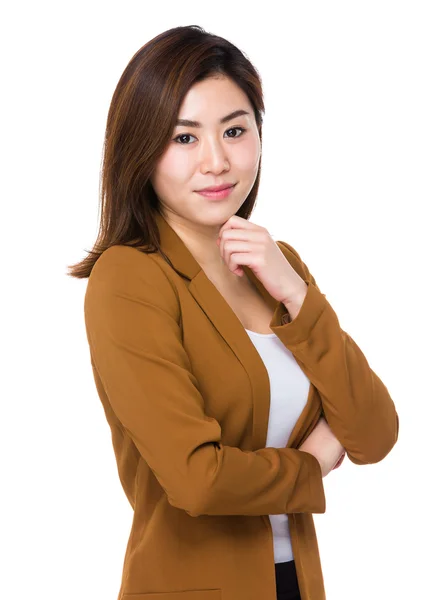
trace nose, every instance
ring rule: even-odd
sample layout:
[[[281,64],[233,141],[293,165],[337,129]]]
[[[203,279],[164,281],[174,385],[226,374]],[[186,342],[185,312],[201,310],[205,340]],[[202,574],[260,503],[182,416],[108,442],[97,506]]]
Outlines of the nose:
[[[202,173],[212,172],[219,173],[229,168],[229,159],[226,145],[225,142],[221,142],[212,138],[205,141],[204,142],[199,155],[200,167]]]

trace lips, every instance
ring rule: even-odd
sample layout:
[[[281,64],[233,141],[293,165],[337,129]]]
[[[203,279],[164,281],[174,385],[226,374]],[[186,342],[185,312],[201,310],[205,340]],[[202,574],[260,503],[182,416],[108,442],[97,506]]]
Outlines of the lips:
[[[205,198],[207,198],[212,201],[216,201],[223,200],[229,197],[233,192],[237,184],[233,185],[224,187],[222,186],[219,187],[224,188],[217,191],[200,191],[194,192]]]
[[[234,186],[234,184],[223,184],[219,186],[210,187],[197,190],[199,192],[217,192],[222,190],[227,189]]]

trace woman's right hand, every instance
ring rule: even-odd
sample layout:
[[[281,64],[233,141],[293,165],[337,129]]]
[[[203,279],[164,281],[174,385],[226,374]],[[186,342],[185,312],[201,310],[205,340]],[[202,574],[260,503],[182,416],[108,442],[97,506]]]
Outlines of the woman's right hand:
[[[342,459],[345,454],[345,450],[333,433],[324,417],[321,417],[312,431],[307,438],[298,448],[298,450],[304,451],[313,455],[319,462],[322,472],[324,478],[328,473],[341,464]]]

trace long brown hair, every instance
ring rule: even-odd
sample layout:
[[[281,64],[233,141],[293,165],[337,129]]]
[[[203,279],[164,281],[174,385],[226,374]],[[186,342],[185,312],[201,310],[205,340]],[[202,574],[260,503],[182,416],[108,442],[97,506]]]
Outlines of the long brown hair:
[[[190,87],[197,82],[221,74],[230,78],[245,92],[253,108],[261,142],[264,105],[261,78],[255,67],[237,47],[225,39],[205,31],[201,26],[193,25],[172,28],[158,35],[139,49],[127,65],[114,91],[107,119],[101,167],[99,233],[93,248],[83,260],[69,267],[69,277],[88,278],[95,262],[108,247],[119,244],[130,245],[146,252],[161,252],[158,228],[154,218],[154,211],[160,211],[159,201],[150,182],[156,163],[163,153],[173,133],[181,104]],[[258,174],[249,195],[236,214],[247,220],[253,211],[260,181],[261,167],[259,162]]]

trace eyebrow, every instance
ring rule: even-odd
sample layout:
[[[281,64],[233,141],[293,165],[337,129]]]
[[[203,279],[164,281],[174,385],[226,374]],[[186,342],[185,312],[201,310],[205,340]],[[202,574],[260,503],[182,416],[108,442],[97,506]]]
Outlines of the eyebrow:
[[[239,116],[247,115],[251,114],[247,111],[242,109],[239,109],[231,113],[220,119],[220,124],[225,123]],[[175,126],[180,126],[195,127],[199,128],[203,126],[200,122],[187,119],[178,119]]]

